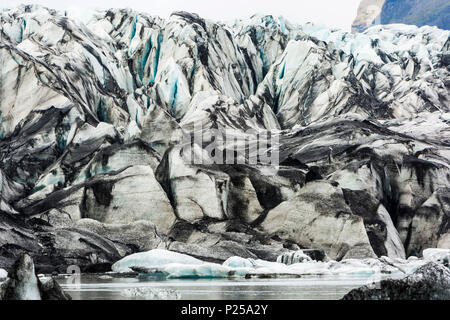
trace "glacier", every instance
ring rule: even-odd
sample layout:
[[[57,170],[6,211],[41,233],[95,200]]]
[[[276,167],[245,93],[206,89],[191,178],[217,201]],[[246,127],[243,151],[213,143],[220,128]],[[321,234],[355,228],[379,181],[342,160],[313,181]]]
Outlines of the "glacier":
[[[330,261],[351,261],[355,259],[409,259],[431,248],[449,249],[450,132],[449,128],[450,32],[429,26],[418,27],[399,24],[372,27],[357,35],[309,23],[300,26],[280,17],[256,15],[227,23],[211,21],[189,12],[175,12],[167,19],[128,9],[99,10],[81,16],[76,12],[61,12],[34,4],[0,10],[0,243],[0,267],[9,270],[15,256],[26,250],[35,259],[38,272],[62,272],[75,263],[85,272],[109,272],[116,261],[158,248],[188,255],[202,261],[173,266],[173,274],[227,274],[236,268],[252,268],[255,261],[275,262],[280,255],[297,262],[291,253],[312,248],[324,253]],[[277,166],[266,163],[262,155],[253,164],[243,140],[265,144],[267,135],[279,138],[279,143],[267,148],[280,156]],[[234,164],[216,164],[207,150],[213,130],[230,133],[234,139],[217,152],[231,155]],[[204,141],[192,145],[191,151],[204,162],[194,164],[183,150],[184,138],[202,134]],[[277,265],[280,270],[308,268],[307,263],[295,267]],[[333,268],[322,260],[322,269],[328,273]]]

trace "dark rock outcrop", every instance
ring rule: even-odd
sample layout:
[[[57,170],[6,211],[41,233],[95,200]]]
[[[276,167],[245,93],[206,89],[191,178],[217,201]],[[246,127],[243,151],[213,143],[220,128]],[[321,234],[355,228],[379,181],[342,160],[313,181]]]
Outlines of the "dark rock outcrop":
[[[450,271],[448,267],[432,262],[420,267],[420,268],[412,274],[400,280],[389,279],[353,290],[344,296],[343,300],[450,300]]]
[[[40,279],[39,280],[39,289],[41,293],[41,296],[42,300],[70,300],[72,299],[70,295],[65,292],[64,291],[60,286],[55,279],[51,277],[52,278]]]

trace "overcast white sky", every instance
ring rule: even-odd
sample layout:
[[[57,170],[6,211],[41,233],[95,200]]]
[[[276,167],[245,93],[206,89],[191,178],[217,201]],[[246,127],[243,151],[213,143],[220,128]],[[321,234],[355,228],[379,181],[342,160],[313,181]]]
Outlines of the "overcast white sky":
[[[231,20],[235,18],[247,18],[256,13],[269,14],[277,16],[281,15],[293,22],[298,23],[313,22],[343,29],[349,31],[353,20],[355,17],[360,0],[221,0],[217,1],[209,0],[94,0],[28,0],[1,0],[0,7],[13,7],[25,3],[25,4],[36,3],[59,10],[63,10],[72,7],[82,8],[82,10],[95,7],[102,8],[107,8],[114,7],[121,8],[128,7],[151,14],[163,17],[168,17],[172,11],[182,10],[197,13],[202,17],[211,19],[224,21]]]

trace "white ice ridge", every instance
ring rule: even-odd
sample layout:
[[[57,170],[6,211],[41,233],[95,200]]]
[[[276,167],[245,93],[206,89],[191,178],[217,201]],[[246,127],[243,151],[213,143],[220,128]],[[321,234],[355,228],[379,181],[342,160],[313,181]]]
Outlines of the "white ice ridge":
[[[300,259],[299,262],[287,265],[279,262],[272,262],[261,260],[248,259],[240,257],[231,257],[222,264],[204,262],[184,254],[177,253],[165,250],[155,249],[147,252],[134,254],[126,257],[114,264],[112,268],[114,272],[131,272],[132,268],[139,267],[140,274],[149,275],[155,273],[162,274],[168,278],[221,278],[255,276],[274,276],[329,275],[352,275],[369,276],[387,274],[400,276],[410,274],[423,265],[431,261],[448,265],[448,260],[450,256],[450,249],[428,249],[424,251],[424,258],[411,257],[407,259],[392,259],[387,257],[363,259],[346,259],[339,262],[335,261],[322,262],[309,259]],[[304,252],[298,251],[292,253],[294,257],[304,257]],[[280,257],[277,261],[283,261]]]

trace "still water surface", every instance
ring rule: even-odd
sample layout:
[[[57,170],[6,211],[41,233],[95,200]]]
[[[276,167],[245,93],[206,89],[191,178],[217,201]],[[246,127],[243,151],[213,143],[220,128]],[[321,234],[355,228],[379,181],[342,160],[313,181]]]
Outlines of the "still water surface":
[[[143,297],[129,297],[124,292],[128,289],[138,288],[143,290],[154,289],[163,289],[176,290],[181,300],[199,300],[220,299],[237,300],[260,299],[287,300],[291,299],[298,300],[332,300],[341,298],[352,289],[372,282],[373,279],[362,276],[313,276],[290,279],[186,279],[161,280],[130,278],[117,278],[94,276],[82,276],[77,279],[60,279],[58,283],[76,300],[82,299],[97,300],[147,299]]]

